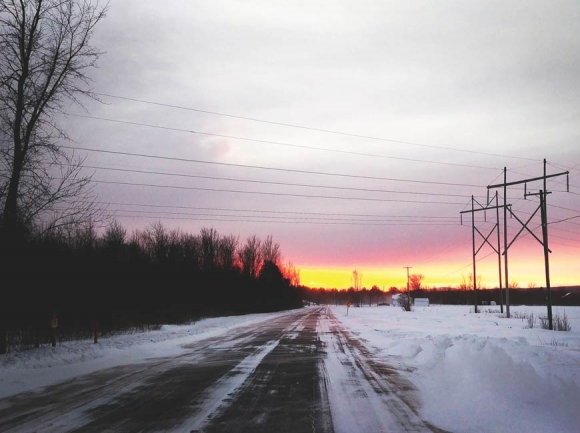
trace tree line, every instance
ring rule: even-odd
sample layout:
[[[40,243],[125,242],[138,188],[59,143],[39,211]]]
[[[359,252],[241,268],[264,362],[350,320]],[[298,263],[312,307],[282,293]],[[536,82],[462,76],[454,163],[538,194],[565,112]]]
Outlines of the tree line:
[[[198,234],[191,234],[179,229],[169,231],[160,221],[129,234],[121,224],[114,222],[100,234],[93,223],[46,231],[31,231],[17,244],[0,244],[3,267],[3,320],[5,330],[45,331],[50,329],[52,319],[57,317],[59,329],[97,329],[101,331],[124,328],[141,324],[178,323],[194,320],[203,316],[273,311],[302,306],[300,292],[295,288],[299,283],[299,271],[290,263],[282,265],[280,247],[270,235],[264,239],[252,235],[242,242],[235,235],[222,235],[212,228],[202,228]]]
[[[351,287],[345,290],[339,290],[335,288],[301,288],[304,300],[318,304],[339,305],[345,305],[348,301],[354,306],[388,305],[391,301],[391,296],[399,293],[406,294],[406,288],[391,287],[384,290],[375,285],[371,289]],[[419,288],[410,284],[410,299],[421,298],[428,298],[431,304],[462,305],[473,305],[473,289],[469,290],[461,287],[453,288],[449,287],[433,289]],[[546,305],[547,290],[542,287],[510,289],[510,305]],[[580,286],[573,287],[560,287],[552,288],[552,297],[553,305],[564,306],[580,306]],[[492,305],[494,301],[498,308],[503,299],[500,289],[479,289],[477,293],[478,304]]]

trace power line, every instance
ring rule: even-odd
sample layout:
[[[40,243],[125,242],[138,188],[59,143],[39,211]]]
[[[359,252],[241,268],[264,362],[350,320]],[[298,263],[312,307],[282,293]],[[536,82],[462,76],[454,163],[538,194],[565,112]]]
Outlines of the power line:
[[[327,218],[301,217],[279,216],[270,216],[260,215],[259,218],[278,220],[283,220],[291,222],[294,220],[313,221],[341,221],[367,223],[375,222],[394,223],[403,223],[403,225],[457,225],[455,224],[451,224],[447,221],[431,221],[427,220],[419,221],[410,221],[406,223],[400,220],[380,219],[362,219],[340,218]],[[196,213],[191,213],[164,211],[139,210],[123,209],[108,209],[109,212],[128,212],[140,214],[149,213],[161,215],[203,216],[204,217],[224,217],[229,218],[233,217],[238,218],[256,218],[256,215],[243,215]]]
[[[472,263],[470,263],[457,270],[443,276],[442,278],[444,278],[456,273],[462,270],[472,266]],[[491,256],[491,255],[495,255],[496,253],[497,252],[493,251],[492,252],[476,260],[476,262],[479,262]]]
[[[426,181],[369,176],[345,174],[341,173],[313,171],[262,166],[220,162],[192,159],[173,157],[169,157],[146,154],[107,150],[63,145],[61,148],[76,150],[81,150],[90,152],[111,154],[155,159],[181,162],[194,163],[252,169],[295,173],[348,178],[385,181],[405,182],[425,184],[452,186],[460,186],[483,187],[483,185],[462,184],[430,181]]]
[[[566,222],[573,219],[580,218],[580,215],[578,215],[571,217],[562,219],[555,221],[549,222],[549,224],[555,224],[559,223]]]
[[[250,191],[226,189],[205,188],[199,187],[192,187],[168,185],[149,184],[143,183],[122,182],[114,181],[92,180],[94,183],[149,187],[188,190],[237,193],[244,194],[250,194],[274,196],[284,196],[310,198],[346,200],[362,201],[385,202],[400,202],[409,203],[432,204],[458,205],[462,203],[455,202],[421,201],[416,201],[396,199],[385,199],[354,197],[328,196],[320,195],[311,195],[291,193],[264,192],[258,191]]]
[[[340,222],[323,222],[301,221],[283,221],[261,220],[235,219],[198,218],[186,217],[168,217],[164,216],[163,219],[174,220],[210,221],[213,222],[234,222],[263,223],[286,224],[329,225],[344,225],[367,226],[422,226],[426,225],[431,226],[431,223],[423,223],[419,222],[413,223],[362,223]],[[131,218],[154,219],[159,219],[159,215],[114,215],[118,218]],[[434,224],[440,226],[452,226],[453,224],[442,224]]]
[[[388,215],[366,214],[336,213],[311,212],[297,211],[282,211],[255,209],[239,209],[225,208],[203,207],[198,207],[175,205],[163,205],[134,203],[114,202],[110,202],[96,201],[97,204],[111,205],[130,206],[143,207],[180,209],[201,210],[236,212],[265,213],[280,214],[314,215],[312,216],[348,216],[359,217],[382,218],[424,219],[451,219],[455,220],[458,218],[454,217],[417,215]]]
[[[210,111],[175,105],[133,98],[125,97],[102,93],[94,93],[101,96],[159,106],[220,116],[274,125],[294,128],[325,133],[384,142],[388,142],[413,146],[449,151],[498,157],[532,161],[538,161],[532,158],[514,156],[478,151],[439,146],[399,140],[389,139],[378,137],[359,134],[349,133],[326,129],[310,127],[300,125],[278,122],[255,118]]]
[[[464,242],[462,239],[461,240],[454,242],[433,255],[432,255],[427,259],[422,260],[420,263],[424,265],[433,261],[437,258],[443,255],[446,255],[453,251],[454,251],[458,248],[453,248],[459,246],[459,244],[463,244]]]
[[[374,157],[411,162],[417,162],[470,168],[490,170],[496,170],[496,167],[483,166],[446,162],[427,160],[412,158],[397,157],[374,154],[325,148],[318,147],[277,142],[273,141],[261,140],[203,132],[199,131],[142,123],[138,122],[126,121],[95,116],[67,113],[63,113],[68,116],[91,119],[115,123],[159,129],[192,134],[197,134],[248,141],[255,142],[273,144],[277,145],[309,149],[337,153]]]
[[[85,165],[82,167],[93,169],[145,174],[150,174],[190,178],[195,178],[215,180],[221,180],[233,182],[240,182],[262,184],[285,186],[292,186],[310,188],[318,188],[338,190],[343,190],[363,192],[388,193],[397,194],[424,195],[448,197],[467,197],[459,194],[447,194],[424,192],[401,191],[350,187],[344,187],[321,185],[284,182],[266,181],[249,179],[245,179],[221,177],[201,175],[194,175],[174,173],[129,169],[123,169]]]

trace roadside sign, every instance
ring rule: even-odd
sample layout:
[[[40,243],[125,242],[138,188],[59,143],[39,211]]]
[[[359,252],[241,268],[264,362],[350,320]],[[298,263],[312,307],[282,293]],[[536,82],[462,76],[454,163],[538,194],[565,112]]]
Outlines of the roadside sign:
[[[54,316],[52,320],[51,321],[51,328],[54,329],[58,328],[58,320],[57,316]]]
[[[351,306],[351,302],[349,300],[346,304],[347,308]]]

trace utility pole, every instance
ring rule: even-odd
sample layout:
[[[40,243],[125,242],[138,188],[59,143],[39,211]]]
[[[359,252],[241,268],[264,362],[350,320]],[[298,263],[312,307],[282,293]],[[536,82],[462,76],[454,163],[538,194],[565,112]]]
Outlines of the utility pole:
[[[543,176],[526,179],[508,183],[506,177],[506,170],[504,167],[504,182],[501,184],[489,185],[487,190],[503,187],[504,191],[504,204],[505,204],[508,186],[524,184],[524,198],[539,195],[540,201],[540,205],[531,215],[525,223],[513,212],[511,208],[504,207],[504,247],[505,265],[506,287],[506,305],[507,317],[510,318],[509,309],[509,301],[507,255],[509,248],[525,229],[543,246],[545,266],[546,286],[548,294],[547,299],[547,304],[549,325],[549,329],[553,330],[552,315],[551,293],[549,264],[549,253],[551,253],[548,244],[548,226],[546,196],[551,193],[547,191],[547,179],[565,175],[569,177],[569,171],[548,175],[546,168],[547,163],[545,158],[544,162]],[[507,241],[507,210],[520,223],[522,227],[509,244]],[[542,231],[542,240],[539,239],[528,226],[531,221],[540,210]],[[536,193],[527,193],[527,184],[533,182],[543,180],[543,189]],[[567,182],[567,190],[569,193],[569,179]]]
[[[495,197],[496,212],[497,230],[497,250],[498,262],[499,282],[500,304],[500,311],[503,315],[503,296],[502,280],[501,257],[501,243],[500,238],[501,240],[499,225],[499,214],[498,197],[498,193],[496,190]]]
[[[472,194],[471,201],[471,209],[472,231],[472,250],[473,254],[472,258],[473,264],[473,276],[474,298],[474,313],[478,314],[477,301],[477,289],[476,266],[476,262],[475,239],[475,223],[474,214],[475,216],[474,207],[474,197]]]
[[[543,240],[543,245],[545,265],[545,273],[547,293],[547,303],[549,327],[550,330],[553,330],[552,304],[551,299],[551,289],[550,280],[549,259],[548,236],[548,224],[547,220],[546,203],[546,193],[540,189],[539,193],[540,197],[541,215],[541,221]]]
[[[407,304],[410,311],[411,302],[410,293],[409,274],[409,269],[413,267],[411,267],[407,266],[402,268],[406,268],[407,272]]]
[[[504,260],[505,284],[506,313],[506,317],[510,319],[510,306],[509,295],[508,262],[508,248],[507,215],[507,169],[508,168],[504,167],[504,195],[503,193],[504,201]],[[489,186],[488,189],[489,192]]]
[[[473,271],[474,306],[474,312],[478,313],[477,298],[477,287],[476,264],[476,256],[486,243],[498,254],[498,260],[500,264],[500,294],[501,292],[501,258],[500,254],[501,252],[499,244],[499,208],[504,206],[498,206],[497,196],[496,192],[496,206],[489,206],[489,198],[486,206],[482,206],[472,195],[471,200],[471,210],[464,211],[460,212],[461,217],[461,221],[463,224],[463,214],[467,213],[471,213],[472,231],[472,249]],[[497,221],[487,236],[486,236],[475,226],[475,213],[477,212],[484,211],[484,215],[486,215],[486,211],[496,209]],[[496,229],[498,233],[498,244],[497,248],[488,240]],[[476,242],[475,241],[476,233],[484,240],[476,251]],[[477,203],[479,207],[475,209],[475,203]]]

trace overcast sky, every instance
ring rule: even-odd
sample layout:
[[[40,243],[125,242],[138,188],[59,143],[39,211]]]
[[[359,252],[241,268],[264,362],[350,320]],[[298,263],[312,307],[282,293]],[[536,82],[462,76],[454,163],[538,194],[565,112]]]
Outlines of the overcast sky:
[[[459,212],[468,208],[472,193],[483,203],[490,183],[503,181],[502,168],[508,167],[508,181],[542,175],[542,158],[548,159],[548,174],[570,170],[571,195],[565,192],[565,176],[549,182],[549,204],[571,209],[549,208],[550,219],[557,220],[580,215],[580,84],[580,4],[576,1],[398,1],[164,1],[112,0],[107,18],[97,28],[92,42],[106,52],[93,74],[95,91],[101,93],[104,104],[87,102],[88,113],[76,108],[73,113],[120,121],[158,126],[166,129],[69,116],[62,121],[78,147],[228,164],[233,166],[78,151],[95,171],[94,180],[167,186],[96,184],[100,199],[112,203],[109,207],[126,227],[134,230],[160,219],[167,227],[196,232],[204,225],[244,239],[249,235],[273,236],[281,245],[285,257],[303,270],[303,284],[319,285],[348,286],[352,269],[363,271],[363,285],[401,285],[405,280],[404,265],[426,275],[426,284],[455,284],[470,271],[471,227],[459,225]],[[580,218],[551,225],[553,283],[566,285],[580,275]],[[532,280],[544,285],[542,246],[530,236],[516,242],[511,252],[510,274],[522,284]],[[507,197],[525,220],[537,206],[533,200],[523,201],[523,189],[513,187]],[[484,283],[491,286],[497,283],[496,256],[481,261]],[[230,115],[225,116],[134,101],[120,97]],[[165,172],[178,176],[106,170],[101,168]],[[495,214],[478,223],[481,231],[490,231]],[[511,234],[519,230],[517,220],[510,220]],[[224,180],[185,177],[193,175],[234,179]],[[247,180],[284,183],[286,185],[242,182]],[[484,247],[477,258],[487,256],[492,250]],[[209,189],[218,191],[170,188],[166,186]],[[251,168],[238,165],[282,169],[290,171]],[[311,172],[347,175],[351,177],[316,174]]]

